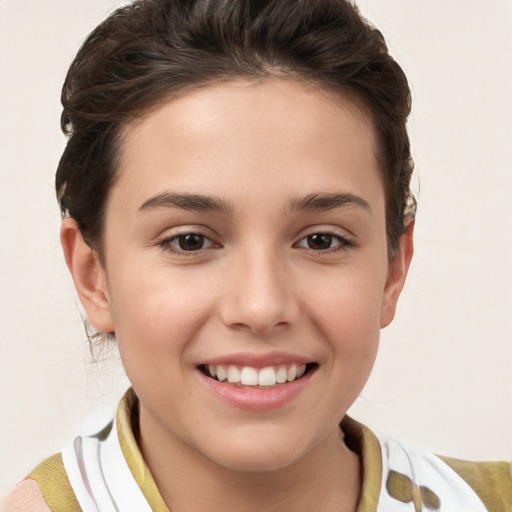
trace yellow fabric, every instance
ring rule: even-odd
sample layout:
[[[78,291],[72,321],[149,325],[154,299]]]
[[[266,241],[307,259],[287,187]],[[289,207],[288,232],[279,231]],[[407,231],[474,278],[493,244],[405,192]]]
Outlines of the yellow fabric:
[[[134,436],[131,419],[132,411],[138,400],[132,388],[130,388],[124,396],[119,405],[116,418],[117,424],[118,435],[122,451],[129,467],[144,496],[154,512],[170,512],[160,494],[153,478],[143,459],[142,455]]]
[[[52,512],[81,512],[81,508],[76,498],[69,481],[63,463],[61,454],[56,454],[44,461],[33,470],[26,478],[34,480],[37,482],[45,500]]]
[[[499,511],[508,512],[512,512],[512,468],[510,463],[506,462],[471,462],[440,456],[438,457],[463,478],[466,482],[474,491],[483,503],[489,512],[495,512]]]
[[[357,512],[375,512],[377,509],[381,488],[382,474],[382,462],[380,445],[378,439],[368,428],[349,417],[345,416],[340,426],[345,435],[345,441],[349,447],[359,456],[361,465],[361,477],[362,487]]]

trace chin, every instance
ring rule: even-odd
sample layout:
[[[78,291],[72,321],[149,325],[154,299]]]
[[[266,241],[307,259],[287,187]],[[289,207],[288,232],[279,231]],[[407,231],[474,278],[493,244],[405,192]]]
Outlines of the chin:
[[[228,470],[240,473],[269,473],[285,469],[297,461],[296,457],[289,454],[273,454],[271,455],[260,450],[258,453],[249,453],[247,452],[234,454],[228,457],[224,457],[217,462]]]
[[[256,436],[252,438],[245,437],[239,440],[232,438],[227,441],[225,446],[225,450],[220,451],[221,445],[217,445],[218,447],[214,452],[210,452],[210,458],[219,465],[229,470],[239,472],[265,473],[272,472],[284,469],[292,465],[304,456],[306,449],[300,450],[301,442],[293,442],[290,437],[287,443],[283,443],[283,438],[281,437],[273,441],[267,437],[264,441]]]

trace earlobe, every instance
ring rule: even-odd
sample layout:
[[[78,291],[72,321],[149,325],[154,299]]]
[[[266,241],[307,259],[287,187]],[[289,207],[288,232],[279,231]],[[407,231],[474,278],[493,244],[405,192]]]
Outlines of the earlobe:
[[[97,252],[90,248],[84,241],[81,233],[74,219],[64,218],[61,225],[60,237],[66,263],[73,279],[79,297],[89,322],[97,330],[105,333],[114,332],[114,324],[110,304],[105,270],[99,259]]]
[[[380,329],[389,325],[395,316],[397,302],[404,285],[412,258],[414,249],[413,241],[414,223],[414,219],[410,219],[406,226],[406,230],[400,237],[398,253],[394,257],[389,263],[388,273],[381,306]]]

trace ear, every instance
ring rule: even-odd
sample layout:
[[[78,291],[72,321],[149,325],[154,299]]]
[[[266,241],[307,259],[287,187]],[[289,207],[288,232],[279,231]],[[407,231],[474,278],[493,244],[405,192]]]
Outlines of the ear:
[[[114,332],[114,324],[110,304],[105,270],[99,259],[98,254],[85,243],[75,220],[70,218],[64,218],[61,225],[60,237],[66,263],[73,279],[80,300],[85,310],[88,321],[97,330],[105,333]]]
[[[398,251],[389,263],[387,277],[381,305],[380,328],[384,328],[390,324],[395,315],[398,299],[404,285],[412,258],[414,249],[413,244],[414,219],[410,219],[406,226],[405,233],[400,236]]]

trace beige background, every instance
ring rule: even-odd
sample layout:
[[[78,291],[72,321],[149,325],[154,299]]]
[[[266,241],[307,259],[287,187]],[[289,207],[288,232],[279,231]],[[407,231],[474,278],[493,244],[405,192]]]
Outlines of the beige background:
[[[363,0],[358,4],[386,35],[390,47],[407,72],[414,92],[414,113],[410,125],[420,190],[415,259],[395,324],[383,332],[381,351],[373,377],[351,413],[378,431],[451,456],[480,459],[512,457],[512,337],[510,332],[512,297],[512,171],[510,162],[512,105],[512,4],[511,0]],[[54,453],[78,431],[106,421],[127,383],[115,355],[105,354],[105,361],[92,366],[76,300],[58,245],[59,214],[53,194],[53,175],[65,141],[58,127],[60,87],[68,65],[83,38],[118,2],[111,0],[0,0],[0,317],[1,333],[0,382],[0,494],[44,457]]]

